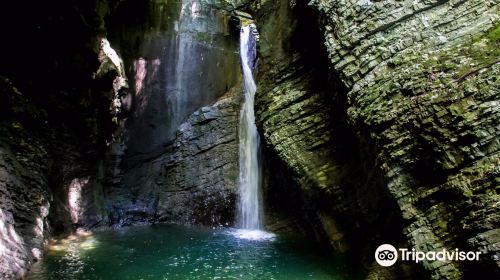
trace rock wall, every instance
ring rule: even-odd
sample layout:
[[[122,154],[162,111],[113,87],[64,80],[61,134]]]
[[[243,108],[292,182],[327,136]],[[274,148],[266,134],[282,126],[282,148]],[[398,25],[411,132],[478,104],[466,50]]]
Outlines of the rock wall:
[[[241,88],[235,87],[239,76],[237,33],[230,31],[228,16],[214,8],[214,1],[143,1],[97,1],[54,1],[50,3],[17,3],[1,9],[2,33],[12,41],[6,47],[6,56],[0,69],[0,274],[2,279],[20,278],[34,261],[42,257],[45,239],[55,234],[69,233],[79,228],[90,229],[101,226],[163,221],[212,225],[227,225],[232,223],[237,175],[237,127]],[[24,20],[14,27],[5,13],[22,16]]]
[[[159,208],[159,219],[171,222],[209,225],[228,226],[234,224],[237,190],[238,170],[238,132],[240,107],[242,96],[242,88],[239,86],[234,88],[213,105],[208,107],[203,107],[190,116],[187,122],[181,125],[177,137],[172,146],[168,147],[168,156],[162,163],[163,186],[169,186],[160,192],[158,204]]]
[[[345,94],[348,90],[329,70],[326,50],[322,45],[323,40],[316,14],[302,2],[295,6],[279,1],[262,3],[258,9],[259,13],[257,20],[261,36],[258,87],[256,98],[257,118],[270,153],[275,154],[284,163],[286,176],[294,178],[296,183],[277,184],[268,187],[267,195],[281,198],[267,203],[281,205],[285,210],[293,207],[302,210],[295,215],[300,230],[322,241],[327,241],[336,251],[347,252],[354,256],[364,256],[363,262],[368,266],[373,261],[370,244],[376,243],[381,234],[396,237],[402,225],[396,204],[389,198],[384,179],[377,169],[375,159],[363,154],[363,146],[347,123]],[[291,197],[282,194],[273,194],[273,186],[277,192],[295,194]],[[405,266],[399,270],[408,270]],[[392,234],[389,229],[395,229]]]
[[[126,149],[126,160],[131,165],[162,152],[164,147],[174,138],[179,126],[196,110],[212,103],[234,86],[239,76],[239,62],[237,54],[237,38],[229,26],[228,15],[213,7],[213,1],[166,1],[122,2],[107,20],[110,40],[123,59],[130,86],[129,94],[124,99],[124,109],[128,110],[123,139]]]
[[[232,223],[237,155],[237,126],[239,99],[235,86],[240,75],[237,48],[238,33],[230,29],[228,13],[218,9],[219,1],[159,1],[133,2],[107,1],[64,3],[57,1],[48,5],[35,5],[43,14],[33,14],[15,30],[5,30],[17,43],[7,46],[11,54],[2,67],[2,119],[7,131],[20,126],[30,140],[28,144],[40,147],[35,164],[49,163],[40,176],[45,182],[37,186],[41,192],[26,201],[50,201],[49,218],[53,233],[68,232],[80,227],[89,229],[100,226],[162,221],[219,225]],[[31,40],[40,40],[50,51],[43,56],[29,51]],[[6,155],[18,148],[16,132],[5,138]],[[21,3],[12,7],[12,13],[19,13],[27,7]],[[6,175],[17,169],[5,162]],[[203,211],[202,203],[208,203],[213,211]],[[67,43],[57,35],[67,33]],[[214,104],[225,93],[224,101]],[[205,200],[202,193],[215,198]],[[197,116],[189,116],[203,107]],[[36,71],[39,75],[30,75],[29,70]],[[145,173],[152,176],[137,178]],[[14,90],[12,83],[21,87]],[[190,171],[200,176],[188,175]],[[185,203],[189,199],[194,205]]]
[[[161,154],[145,161],[131,168],[119,168],[115,177],[118,183],[107,188],[105,194],[108,205],[112,205],[110,212],[112,224],[126,225],[144,223],[166,222],[184,224],[202,224],[210,226],[227,226],[233,223],[235,206],[236,184],[238,176],[238,134],[239,112],[242,90],[240,86],[234,88],[210,106],[203,107],[193,113],[185,122],[181,124],[174,140],[166,146]],[[125,190],[122,181],[129,182]]]
[[[261,34],[261,73],[257,98],[259,123],[267,143],[283,162],[292,169],[301,188],[311,196],[309,203],[315,205],[325,234],[329,236],[334,246],[344,238],[346,244],[359,244],[360,248],[350,248],[367,256],[366,263],[372,262],[371,256],[377,245],[384,243],[415,247],[423,251],[456,248],[483,252],[481,262],[423,262],[424,273],[435,279],[459,279],[472,276],[479,271],[485,271],[491,275],[499,275],[499,213],[496,207],[498,203],[499,162],[498,59],[498,2],[491,1],[311,1],[308,7],[306,1],[253,1]],[[375,263],[368,278],[409,277],[421,268],[399,266],[391,270],[381,269]],[[326,56],[312,61],[312,55],[324,42]],[[311,18],[319,20],[316,26],[306,24]],[[314,38],[311,34],[319,28],[323,34]],[[318,14],[303,12],[313,7]]]
[[[51,235],[71,231],[73,222],[68,193],[71,183],[79,178],[98,177],[98,163],[105,149],[105,141],[110,137],[113,126],[109,103],[113,97],[113,74],[99,78],[92,75],[99,67],[98,55],[99,49],[98,37],[102,19],[95,10],[97,3],[76,3],[64,1],[55,1],[48,3],[37,3],[16,2],[0,7],[2,33],[11,42],[2,50],[6,53],[0,68],[0,267],[0,279],[19,279],[33,262],[42,256],[44,243]],[[102,219],[96,202],[82,210],[89,219]],[[94,197],[100,186],[93,178],[82,192]],[[13,15],[18,16],[18,21],[12,22]]]
[[[454,279],[473,274],[476,269],[499,274],[498,249],[499,212],[495,207],[499,198],[497,194],[499,175],[498,162],[499,142],[498,79],[498,3],[494,1],[395,1],[388,3],[371,2],[313,1],[325,20],[325,39],[331,63],[348,89],[348,121],[360,137],[368,140],[374,147],[381,169],[388,181],[387,188],[397,203],[404,219],[403,233],[411,245],[423,251],[458,248],[483,252],[482,264],[461,263],[423,262],[433,279]]]
[[[7,122],[2,119],[0,129],[0,257],[0,278],[6,279],[20,278],[32,262],[41,257],[45,239],[49,234],[49,229],[47,216],[50,208],[50,195],[46,174],[51,166],[47,164],[48,156],[46,149],[35,135],[31,135],[19,121]],[[6,95],[19,95],[20,93],[6,78],[2,77],[0,83],[0,87],[2,91],[2,97]],[[3,97],[2,101],[7,101]]]

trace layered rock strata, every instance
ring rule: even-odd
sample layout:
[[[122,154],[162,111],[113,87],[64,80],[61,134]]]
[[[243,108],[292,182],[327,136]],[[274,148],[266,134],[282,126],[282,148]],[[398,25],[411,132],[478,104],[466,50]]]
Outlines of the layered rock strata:
[[[498,52],[498,2],[489,1],[312,1],[309,5],[319,13],[304,16],[305,2],[257,1],[254,6],[260,14],[262,73],[257,96],[259,121],[266,141],[286,165],[290,167],[306,193],[320,193],[310,203],[317,206],[319,219],[334,244],[347,235],[369,245],[364,251],[369,256],[380,243],[393,243],[425,251],[457,248],[482,252],[481,263],[425,261],[422,265],[432,279],[458,279],[472,275],[477,271],[486,271],[492,275],[499,273],[498,232],[499,225],[498,196],[499,169]],[[333,87],[319,88],[322,73],[308,74],[321,63],[308,61],[307,49],[314,49],[314,42],[302,47],[293,37],[304,38],[315,29],[300,29],[300,25],[312,17],[318,18],[322,35],[316,38],[316,44],[325,44],[326,59]],[[375,263],[371,277],[402,277],[401,269],[381,271]],[[354,237],[359,230],[373,233],[362,238]],[[325,210],[333,218],[335,231],[325,217]],[[393,232],[384,231],[380,224],[390,225]]]
[[[202,224],[210,226],[225,226],[232,225],[234,218],[236,187],[238,172],[238,136],[239,110],[241,99],[241,87],[235,87],[211,106],[202,107],[191,115],[185,122],[181,124],[174,140],[165,146],[161,154],[130,167],[121,168],[110,179],[118,182],[107,187],[105,194],[108,205],[113,205],[109,210],[112,224],[126,225],[144,223],[167,222],[185,224]],[[128,182],[126,192],[121,184],[122,180]]]

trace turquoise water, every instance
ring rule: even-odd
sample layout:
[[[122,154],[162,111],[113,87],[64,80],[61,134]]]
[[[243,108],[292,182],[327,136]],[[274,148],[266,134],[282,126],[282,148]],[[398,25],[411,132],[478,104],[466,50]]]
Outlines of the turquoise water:
[[[215,279],[288,279],[362,279],[364,275],[349,267],[343,259],[320,251],[309,242],[301,239],[288,239],[277,237],[265,240],[245,240],[235,236],[235,230],[223,229],[218,230],[166,226],[134,227],[117,230],[101,231],[85,237],[80,236],[62,240],[51,246],[43,260],[35,264],[27,279],[47,280],[62,279]]]

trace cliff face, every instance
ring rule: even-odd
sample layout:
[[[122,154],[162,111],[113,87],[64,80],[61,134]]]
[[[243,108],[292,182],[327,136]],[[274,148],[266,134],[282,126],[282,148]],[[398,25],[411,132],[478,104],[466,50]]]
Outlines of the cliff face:
[[[346,87],[329,69],[327,51],[322,45],[323,39],[317,14],[302,2],[294,6],[279,1],[262,3],[259,9],[258,25],[261,33],[260,54],[260,70],[256,100],[258,121],[268,147],[285,165],[289,175],[294,178],[295,183],[279,189],[282,193],[295,193],[293,197],[287,198],[290,202],[289,208],[299,203],[303,213],[296,214],[302,222],[302,228],[311,227],[314,235],[327,240],[335,250],[342,252],[350,251],[354,256],[365,256],[363,261],[370,265],[375,245],[381,235],[397,238],[401,228],[401,218],[395,202],[389,197],[383,174],[377,170],[377,163],[365,143],[358,139],[347,121]],[[273,197],[273,187],[269,187],[268,194]],[[401,270],[409,269],[405,265]]]
[[[25,270],[35,258],[40,257],[43,249],[43,242],[48,235],[48,222],[47,217],[50,206],[49,199],[49,191],[46,177],[44,176],[50,168],[46,163],[48,155],[46,149],[35,136],[28,133],[21,123],[17,122],[10,123],[2,122],[0,138],[0,244],[1,251],[0,270],[0,277],[5,278],[21,277]],[[18,90],[12,87],[9,81],[2,77],[1,85],[2,91],[14,95],[19,94]]]
[[[319,3],[315,3],[328,22],[325,28],[326,43],[333,66],[350,90],[348,94],[348,121],[360,137],[368,139],[375,148],[381,169],[388,181],[387,188],[397,203],[404,219],[403,233],[412,246],[420,249],[463,248],[483,252],[483,270],[499,273],[498,248],[499,213],[495,206],[498,202],[499,152],[498,69],[498,5],[493,1],[434,1],[418,3],[398,2],[387,4],[372,3],[345,10],[342,3]],[[458,278],[465,272],[473,269],[473,264],[463,263],[422,263],[435,279]],[[351,30],[352,18],[356,19],[358,29]]]
[[[205,106],[196,111],[180,126],[175,138],[157,155],[133,166],[127,166],[127,160],[121,161],[126,164],[115,168],[114,173],[109,176],[105,191],[106,202],[109,206],[110,224],[127,225],[141,223],[169,222],[183,224],[201,224],[211,226],[227,226],[233,224],[236,192],[236,183],[238,176],[238,130],[241,87],[235,87],[210,106]]]
[[[101,226],[127,225],[141,223],[170,222],[187,224],[228,225],[233,223],[238,161],[237,131],[241,88],[238,84],[239,68],[237,49],[237,35],[229,27],[229,17],[215,8],[213,0],[186,4],[176,1],[148,1],[144,2],[98,1],[91,3],[83,1],[55,1],[27,6],[22,2],[1,11],[20,15],[27,11],[26,19],[13,29],[8,29],[11,23],[2,22],[5,33],[14,42],[7,47],[9,55],[2,64],[0,75],[0,207],[0,278],[8,279],[21,277],[33,261],[41,257],[46,239],[54,234],[67,233],[80,228],[90,229]],[[35,41],[45,53],[32,50]]]
[[[361,250],[370,255],[379,244],[390,243],[424,250],[455,249],[482,251],[481,263],[424,262],[423,266],[433,279],[459,279],[480,270],[499,274],[499,213],[497,209],[499,176],[498,43],[498,5],[493,1],[312,1],[307,8],[304,2],[258,1],[255,7],[259,12],[259,25],[262,36],[261,45],[262,63],[257,100],[259,121],[267,143],[293,171],[303,190],[312,196],[310,203],[317,205],[317,215],[332,243],[336,244],[345,237],[369,247]],[[377,269],[376,263],[369,277],[401,276],[407,268],[401,267],[390,271]],[[313,50],[324,43],[325,58],[311,62]],[[331,68],[330,77],[317,68],[322,62]],[[311,17],[319,19],[319,24],[304,29]],[[325,212],[332,216],[335,223],[325,221]],[[320,26],[321,36],[310,35]],[[369,232],[368,237],[356,235],[358,231]],[[305,13],[312,6],[318,15]],[[390,226],[392,232],[384,231],[384,226]]]

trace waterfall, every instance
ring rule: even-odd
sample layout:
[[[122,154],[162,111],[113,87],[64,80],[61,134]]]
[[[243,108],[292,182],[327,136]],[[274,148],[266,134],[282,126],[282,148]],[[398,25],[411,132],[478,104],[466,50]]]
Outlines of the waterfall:
[[[239,201],[238,205],[239,215],[239,226],[243,229],[257,230],[262,228],[263,224],[263,214],[262,199],[260,191],[260,166],[258,160],[259,140],[259,135],[255,124],[254,105],[254,97],[256,90],[256,85],[253,78],[251,67],[255,58],[255,44],[251,37],[251,30],[250,26],[242,27],[240,38],[240,48],[241,62],[244,80],[244,102],[240,114],[239,141],[239,155],[240,159],[239,180]]]

